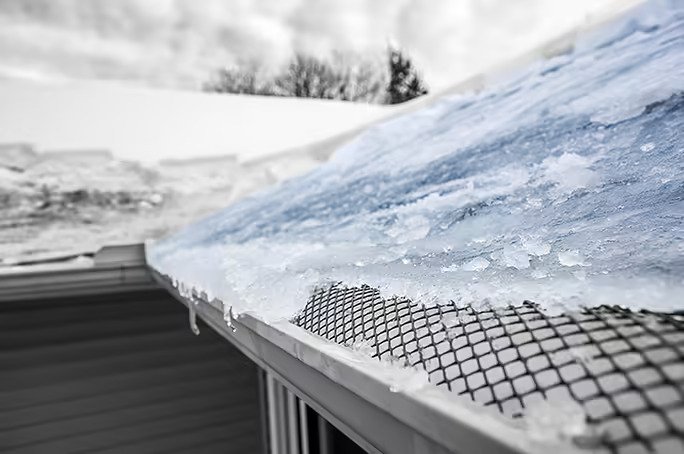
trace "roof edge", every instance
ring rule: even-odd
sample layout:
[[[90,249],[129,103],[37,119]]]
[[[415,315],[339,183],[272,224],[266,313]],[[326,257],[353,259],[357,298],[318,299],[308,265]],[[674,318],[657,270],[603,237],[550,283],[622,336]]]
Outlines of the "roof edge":
[[[44,263],[33,263],[28,266],[20,266],[0,274],[0,303],[4,302],[43,299],[47,297],[53,298],[109,294],[154,288],[158,288],[151,275],[145,259],[145,244],[128,244],[130,245],[108,246],[104,247],[94,254],[93,259],[85,262],[68,262],[73,256],[67,256],[60,262],[53,259]]]
[[[222,301],[218,300],[209,301],[199,294],[184,297],[172,284],[170,279],[152,269],[152,277],[171,294],[199,317],[261,367],[274,375],[294,393],[369,452],[416,453],[478,453],[482,452],[523,453],[548,452],[550,446],[533,441],[525,430],[499,414],[439,388],[431,386],[415,390],[393,391],[387,377],[380,373],[381,367],[375,368],[350,358],[348,349],[320,338],[286,321],[267,323],[253,314],[241,314],[230,320],[230,326],[225,320]],[[559,453],[576,451],[571,445],[554,445],[553,449]]]

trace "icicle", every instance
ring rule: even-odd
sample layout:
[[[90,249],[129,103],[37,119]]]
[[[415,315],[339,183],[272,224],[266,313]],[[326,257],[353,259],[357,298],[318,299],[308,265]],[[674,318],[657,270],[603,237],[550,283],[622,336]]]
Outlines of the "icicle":
[[[232,332],[236,332],[236,328],[233,322],[234,318],[232,309],[231,305],[227,312],[224,311],[224,319],[227,325],[231,330]]]
[[[188,306],[189,310],[189,318],[190,328],[194,335],[200,335],[200,331],[197,325],[196,316],[196,309],[195,307],[198,303],[198,301],[194,299],[191,299]]]

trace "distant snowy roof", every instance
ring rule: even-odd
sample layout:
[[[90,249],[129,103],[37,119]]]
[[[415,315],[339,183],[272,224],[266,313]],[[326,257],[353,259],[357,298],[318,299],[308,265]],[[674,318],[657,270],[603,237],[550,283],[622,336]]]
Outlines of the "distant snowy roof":
[[[184,159],[232,154],[248,158],[303,146],[358,127],[387,114],[390,110],[383,106],[311,99],[230,95],[139,89],[104,84],[84,83],[48,85],[22,81],[0,80],[0,142],[32,142],[39,150],[60,149],[110,149],[117,158],[137,161],[156,162],[165,159]]]
[[[351,286],[370,285],[386,296],[400,295],[428,305],[453,301],[464,304],[503,306],[529,300],[562,310],[604,304],[670,309],[684,309],[684,203],[682,198],[684,142],[684,10],[679,2],[649,2],[615,23],[581,39],[572,53],[534,64],[481,93],[451,96],[435,105],[374,127],[340,150],[335,160],[303,177],[258,194],[196,224],[148,250],[150,264],[186,286],[201,289],[235,306],[234,311],[255,311],[266,317],[288,317],[300,310],[314,288],[339,282]]]

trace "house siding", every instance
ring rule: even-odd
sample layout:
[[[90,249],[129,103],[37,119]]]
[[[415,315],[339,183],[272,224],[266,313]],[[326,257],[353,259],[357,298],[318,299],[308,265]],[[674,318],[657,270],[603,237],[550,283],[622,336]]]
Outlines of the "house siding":
[[[0,453],[162,453],[200,452],[205,453],[263,453],[259,396],[258,368],[225,340],[198,320],[201,334],[195,337],[189,329],[187,310],[162,290],[146,290],[110,295],[0,303]]]

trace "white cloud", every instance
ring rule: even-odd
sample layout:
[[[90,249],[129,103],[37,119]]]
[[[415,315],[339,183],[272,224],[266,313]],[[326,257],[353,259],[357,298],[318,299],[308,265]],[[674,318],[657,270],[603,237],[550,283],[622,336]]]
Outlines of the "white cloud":
[[[483,68],[502,58],[508,58],[583,19],[584,14],[609,0],[267,0],[4,0],[0,4],[0,57],[6,66],[11,65],[21,71],[63,74],[75,78],[128,80],[154,85],[197,88],[216,67],[256,60],[271,66],[282,64],[297,50],[325,56],[332,51],[379,52],[390,42],[395,42],[411,53],[433,87],[449,86],[473,70]]]

